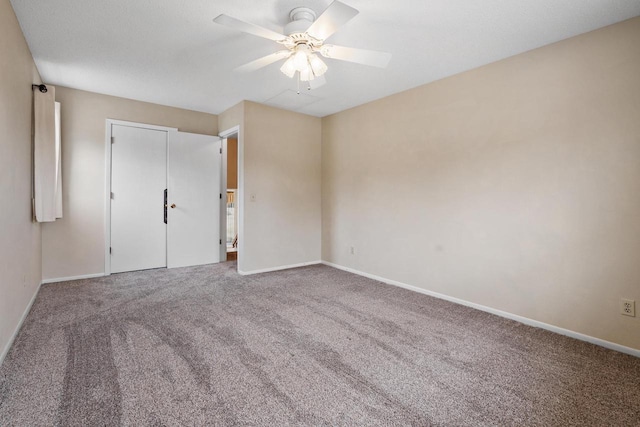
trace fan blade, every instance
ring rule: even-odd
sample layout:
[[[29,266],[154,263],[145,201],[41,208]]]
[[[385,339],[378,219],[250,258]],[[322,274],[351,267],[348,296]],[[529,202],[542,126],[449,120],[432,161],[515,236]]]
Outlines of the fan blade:
[[[242,72],[246,73],[254,71],[267,66],[282,59],[286,58],[291,55],[291,51],[287,50],[282,50],[277,52],[263,57],[236,68],[236,71]]]
[[[314,80],[308,81],[310,89],[316,89],[322,86],[326,83],[326,79],[323,74],[322,76],[315,77]]]
[[[374,51],[340,46],[332,45],[323,45],[319,52],[326,58],[342,60],[381,68],[385,68],[388,64],[391,58],[391,54],[386,52]]]
[[[281,41],[287,38],[285,35],[281,34],[257,25],[245,22],[227,15],[222,14],[212,20],[215,22],[225,26],[257,36],[276,41]]]
[[[337,0],[332,2],[329,6],[316,20],[307,30],[308,34],[320,40],[325,40],[338,30],[338,28],[350,20],[357,15],[359,11]]]

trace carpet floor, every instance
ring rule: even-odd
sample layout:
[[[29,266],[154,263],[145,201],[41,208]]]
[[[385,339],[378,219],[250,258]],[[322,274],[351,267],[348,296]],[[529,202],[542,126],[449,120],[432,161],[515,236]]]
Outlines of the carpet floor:
[[[598,425],[640,425],[640,359],[468,308],[323,266],[315,266],[242,277],[235,272],[235,263],[126,273],[95,279],[44,285],[0,371],[0,426],[58,426],[291,425],[473,425]]]

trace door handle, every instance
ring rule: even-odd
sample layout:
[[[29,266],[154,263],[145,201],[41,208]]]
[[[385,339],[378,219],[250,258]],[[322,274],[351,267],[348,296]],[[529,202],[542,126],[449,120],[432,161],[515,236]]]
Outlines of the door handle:
[[[167,224],[167,208],[168,198],[167,189],[165,189],[164,192],[164,223]]]
[[[171,209],[176,208],[176,204],[174,202],[173,205],[172,203],[170,207],[173,208]]]

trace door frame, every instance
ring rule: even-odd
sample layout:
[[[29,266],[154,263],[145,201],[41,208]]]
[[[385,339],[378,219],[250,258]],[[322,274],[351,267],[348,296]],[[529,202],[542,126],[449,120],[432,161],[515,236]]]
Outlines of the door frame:
[[[240,126],[237,125],[218,133],[222,141],[222,188],[226,193],[227,185],[227,138],[236,135],[237,141],[237,189],[236,193],[238,208],[238,228],[237,263],[236,268],[238,272],[242,272],[241,268],[244,258],[244,201],[243,197],[244,193],[244,148],[243,137]],[[221,227],[220,236],[225,243],[226,241],[226,220],[221,220]],[[226,217],[226,203],[221,203],[221,219]],[[226,259],[226,242],[220,249],[224,251],[224,259],[221,254],[221,260]]]
[[[105,172],[104,213],[104,240],[105,244],[104,249],[104,275],[108,277],[111,273],[111,259],[110,255],[111,239],[111,177],[112,135],[112,125],[117,125],[147,129],[152,130],[167,131],[167,144],[170,132],[179,130],[176,128],[146,124],[112,119],[106,119],[105,144]]]

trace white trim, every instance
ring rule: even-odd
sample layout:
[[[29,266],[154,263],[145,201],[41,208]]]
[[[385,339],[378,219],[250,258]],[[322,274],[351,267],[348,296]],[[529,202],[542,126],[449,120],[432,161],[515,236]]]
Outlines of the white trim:
[[[235,134],[238,134],[240,130],[240,126],[238,125],[235,126],[224,131],[220,132],[218,136],[221,138],[227,138]]]
[[[111,153],[112,121],[108,119],[106,120],[105,141],[105,178],[104,209],[104,241],[105,245],[104,250],[104,269],[105,275],[110,274],[111,270],[110,244],[111,230],[111,222],[110,207],[111,197],[110,193],[111,185]]]
[[[288,265],[269,268],[257,270],[254,270],[246,272],[238,270],[239,275],[251,275],[261,273],[271,272],[288,269],[321,264],[324,262],[319,260],[317,261],[305,262],[303,263]]]
[[[227,259],[227,246],[226,242],[227,238],[227,191],[228,193],[227,184],[227,138],[221,138],[221,151],[220,186],[220,192],[222,195],[220,202],[219,210],[220,212],[219,235],[221,243],[219,249],[219,258],[220,262],[225,262]]]
[[[12,346],[23,324],[35,301],[40,289],[41,285],[40,283],[37,287],[35,292],[20,319],[11,337],[5,346],[0,355],[0,367]]]
[[[238,236],[237,253],[237,270],[239,274],[253,274],[252,272],[244,273],[241,270],[244,263],[244,197],[244,143],[240,125],[236,125],[219,133],[219,136],[225,140],[232,135],[237,135],[237,204],[238,208],[237,229]]]
[[[169,135],[172,132],[177,132],[178,128],[169,127],[132,122],[112,119],[106,119],[105,142],[105,191],[104,195],[105,199],[104,208],[105,217],[104,230],[104,275],[107,276],[111,274],[111,259],[109,251],[111,244],[111,223],[110,210],[111,199],[110,195],[111,189],[111,156],[112,146],[111,142],[112,132],[112,126],[117,125],[133,127],[167,132],[167,150]]]
[[[613,350],[640,358],[640,349],[636,349],[611,342],[549,324],[493,308],[446,295],[378,276],[322,260],[322,264],[391,285],[400,287],[437,298],[469,307],[528,325],[546,330]]]
[[[107,276],[107,274],[103,273],[93,273],[95,274],[91,274],[74,276],[55,278],[46,279],[42,280],[42,284],[56,283],[61,282],[71,281],[85,279],[95,278]]]
[[[178,131],[178,128],[140,123],[120,120],[112,119],[106,119],[108,124],[126,126],[133,127],[170,132],[171,131]]]

